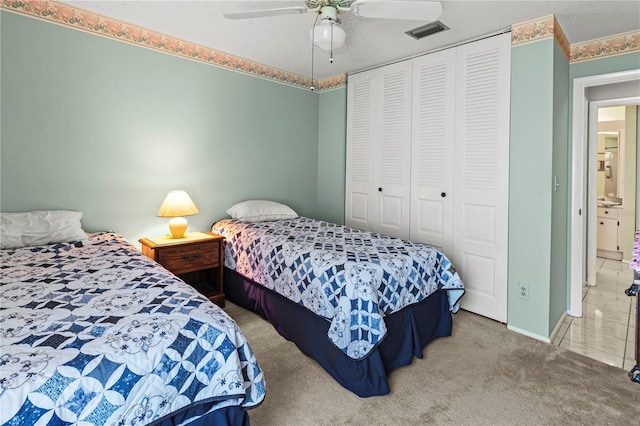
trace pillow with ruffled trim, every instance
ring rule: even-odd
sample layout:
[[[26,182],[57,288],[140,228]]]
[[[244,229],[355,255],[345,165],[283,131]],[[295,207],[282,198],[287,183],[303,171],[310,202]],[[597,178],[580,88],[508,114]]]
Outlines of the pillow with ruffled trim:
[[[288,206],[277,202],[266,200],[248,200],[235,204],[225,212],[234,219],[246,222],[252,222],[271,221],[287,219],[293,219],[299,217],[297,213]]]
[[[88,242],[88,236],[83,230],[81,224],[82,212],[62,210],[49,210],[45,211],[35,211],[19,213],[0,213],[0,249],[12,249],[24,247],[30,247],[65,242],[73,242],[80,241],[84,243]]]

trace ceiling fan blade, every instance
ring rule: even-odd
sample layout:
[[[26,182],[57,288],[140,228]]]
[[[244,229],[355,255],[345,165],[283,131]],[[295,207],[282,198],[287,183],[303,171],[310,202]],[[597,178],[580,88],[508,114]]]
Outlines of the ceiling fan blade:
[[[285,15],[290,14],[300,14],[305,13],[309,10],[306,7],[301,6],[297,7],[275,8],[274,9],[258,10],[243,12],[226,13],[223,15],[225,18],[234,20],[273,16]]]
[[[372,18],[411,20],[430,22],[437,20],[442,15],[442,6],[440,2],[434,1],[412,0],[355,0],[350,7],[352,12],[357,16]]]

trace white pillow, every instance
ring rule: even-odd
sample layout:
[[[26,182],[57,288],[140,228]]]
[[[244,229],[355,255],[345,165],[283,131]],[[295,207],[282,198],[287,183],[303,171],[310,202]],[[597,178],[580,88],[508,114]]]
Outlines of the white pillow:
[[[82,212],[59,210],[52,210],[48,211],[36,211],[20,213],[0,213],[0,249],[8,249],[37,246],[62,242],[88,241],[88,236],[82,229],[81,224]]]
[[[298,214],[292,209],[286,205],[271,201],[265,200],[248,200],[235,204],[225,212],[234,219],[246,222],[253,222],[268,221],[297,218]]]

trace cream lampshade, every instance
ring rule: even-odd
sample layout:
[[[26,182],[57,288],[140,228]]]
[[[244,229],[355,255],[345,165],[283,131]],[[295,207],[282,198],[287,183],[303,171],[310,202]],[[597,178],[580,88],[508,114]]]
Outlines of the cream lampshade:
[[[169,226],[170,232],[173,238],[183,238],[188,225],[187,221],[184,216],[194,215],[199,213],[198,209],[185,190],[175,190],[170,192],[165,198],[160,207],[158,215],[160,217],[168,217],[172,218],[169,222]]]

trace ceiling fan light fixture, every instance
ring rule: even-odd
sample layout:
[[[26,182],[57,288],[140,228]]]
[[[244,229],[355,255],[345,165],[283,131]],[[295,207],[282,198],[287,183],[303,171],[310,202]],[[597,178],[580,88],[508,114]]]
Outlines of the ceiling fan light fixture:
[[[419,27],[413,29],[405,32],[408,35],[417,40],[436,33],[447,30],[450,28],[438,20]]]
[[[337,21],[328,18],[324,18],[320,23],[311,29],[310,38],[315,45],[323,50],[330,51],[334,49],[338,49],[344,45],[346,40],[346,33],[343,28],[339,25]]]

